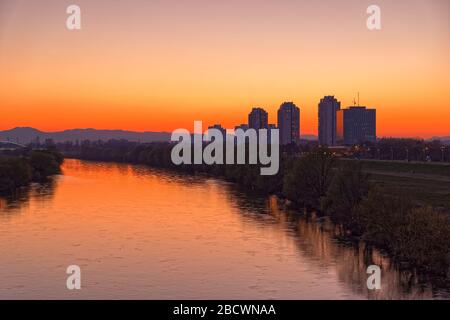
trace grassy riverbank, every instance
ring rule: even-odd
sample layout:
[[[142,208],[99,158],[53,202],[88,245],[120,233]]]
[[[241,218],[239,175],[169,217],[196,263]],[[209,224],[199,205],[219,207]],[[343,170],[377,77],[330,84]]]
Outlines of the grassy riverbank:
[[[369,173],[369,179],[372,184],[378,186],[380,190],[387,194],[394,194],[399,192],[399,191],[409,195],[418,206],[430,206],[445,211],[450,212],[450,163],[426,163],[422,162],[390,161],[363,160],[358,163],[361,163],[363,172]],[[359,162],[354,160],[340,160],[341,164]]]
[[[61,154],[55,150],[34,150],[25,152],[19,156],[4,156],[0,155],[0,193],[10,193],[20,187],[25,186],[32,182],[36,182],[45,181],[49,176],[60,173],[60,167],[63,161],[63,158]]]

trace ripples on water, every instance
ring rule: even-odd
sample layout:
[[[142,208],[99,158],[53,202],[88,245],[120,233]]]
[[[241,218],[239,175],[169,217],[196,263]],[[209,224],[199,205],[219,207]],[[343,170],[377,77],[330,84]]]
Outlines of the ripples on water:
[[[0,197],[0,298],[20,298],[43,299],[47,298],[198,299],[417,299],[448,297],[443,291],[433,290],[427,285],[419,285],[412,274],[399,273],[380,253],[365,250],[363,243],[356,248],[343,245],[334,240],[335,228],[330,222],[312,217],[307,218],[282,209],[276,198],[264,199],[240,192],[232,185],[218,180],[171,173],[137,166],[66,160],[63,167],[63,175],[46,184],[36,184],[7,199]],[[366,267],[374,263],[382,266],[382,290],[368,291],[366,287]],[[66,266],[78,264],[82,270],[82,291],[67,291],[66,286]]]

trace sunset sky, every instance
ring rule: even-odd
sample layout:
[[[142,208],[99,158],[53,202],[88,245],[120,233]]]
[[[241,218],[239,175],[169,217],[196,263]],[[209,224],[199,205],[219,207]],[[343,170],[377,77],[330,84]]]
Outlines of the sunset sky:
[[[177,128],[192,128],[194,120],[202,120],[205,126],[218,122],[228,128],[247,121],[247,115],[254,105],[268,110],[270,123],[276,123],[276,110],[283,101],[294,101],[301,109],[301,134],[317,134],[317,104],[324,95],[335,95],[347,108],[360,91],[361,105],[377,108],[378,136],[414,136],[429,137],[450,134],[450,1],[446,0],[225,0],[42,0],[36,1],[0,0],[0,131],[23,125],[49,131],[74,128],[121,129],[143,131],[171,131]],[[71,3],[81,6],[82,31],[66,30],[66,9]],[[380,5],[382,12],[382,31],[371,31],[366,28],[367,8],[371,4]]]

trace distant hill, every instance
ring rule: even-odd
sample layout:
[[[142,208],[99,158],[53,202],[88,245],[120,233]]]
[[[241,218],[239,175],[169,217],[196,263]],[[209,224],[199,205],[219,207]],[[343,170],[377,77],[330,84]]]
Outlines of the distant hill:
[[[78,141],[89,140],[93,141],[100,140],[107,141],[113,139],[123,139],[131,141],[150,142],[158,142],[169,141],[171,134],[166,132],[139,132],[119,130],[107,130],[85,129],[74,129],[56,132],[45,132],[29,127],[20,127],[9,130],[0,131],[0,141],[10,141],[22,144],[27,144],[38,139],[43,143],[47,139],[53,139],[54,142]]]
[[[313,141],[317,141],[318,139],[319,138],[315,135],[314,135],[304,134],[306,135],[302,135],[299,137],[303,140]]]
[[[440,140],[443,144],[450,145],[450,136],[443,136],[441,137],[434,137],[430,140]]]

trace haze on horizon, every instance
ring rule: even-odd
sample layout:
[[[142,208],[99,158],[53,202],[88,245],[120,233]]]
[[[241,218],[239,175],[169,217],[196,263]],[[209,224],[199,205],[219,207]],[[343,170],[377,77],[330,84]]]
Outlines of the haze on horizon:
[[[301,109],[301,134],[317,134],[317,104],[324,95],[335,95],[345,107],[352,105],[358,90],[361,94],[361,105],[377,108],[378,136],[420,136],[425,138],[449,135],[450,105],[450,2],[446,0],[331,0],[309,1],[288,0],[208,1],[154,0],[42,1],[0,0],[0,104],[2,112],[0,130],[27,125],[47,132],[75,128],[119,129],[141,131],[171,131],[177,128],[192,128],[193,120],[202,120],[205,126],[220,122],[227,129],[245,122],[252,106],[260,106],[268,110],[270,123],[276,123],[276,110],[283,101],[294,101]],[[82,8],[82,31],[66,30],[66,7],[75,3]],[[382,12],[382,31],[369,31],[366,27],[366,8],[372,4],[380,5]]]

